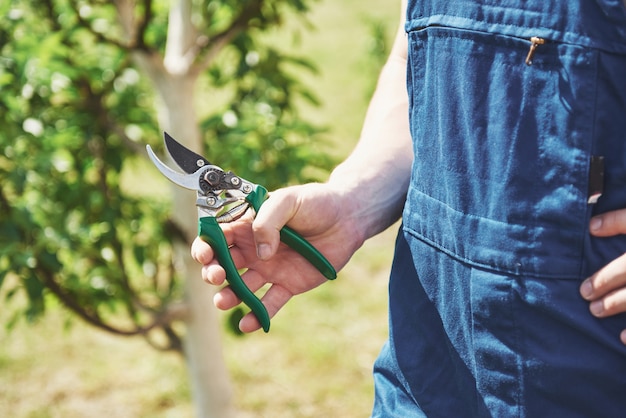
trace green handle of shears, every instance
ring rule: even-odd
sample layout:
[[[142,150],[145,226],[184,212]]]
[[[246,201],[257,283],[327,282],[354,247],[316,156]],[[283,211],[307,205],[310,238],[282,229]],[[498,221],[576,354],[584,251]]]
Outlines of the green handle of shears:
[[[231,255],[223,232],[215,217],[201,217],[199,220],[199,237],[210,245],[215,253],[217,259],[220,264],[226,271],[226,279],[234,292],[243,303],[250,308],[260,323],[264,331],[268,333],[270,326],[270,319],[267,310],[263,304],[249,288],[244,283],[235,265]]]
[[[288,226],[284,226],[280,231],[280,240],[293,249],[301,255],[315,267],[327,280],[334,280],[337,276],[335,269],[327,259],[312,245],[302,236]],[[255,189],[246,197],[246,202],[247,200],[257,213],[267,196],[268,192],[263,186],[256,185]]]

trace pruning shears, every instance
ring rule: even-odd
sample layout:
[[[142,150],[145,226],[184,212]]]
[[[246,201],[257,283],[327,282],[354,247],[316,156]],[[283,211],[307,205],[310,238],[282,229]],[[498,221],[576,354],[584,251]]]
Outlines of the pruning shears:
[[[167,151],[173,160],[184,173],[171,169],[158,158],[148,144],[147,151],[150,158],[159,171],[172,182],[180,186],[197,192],[196,206],[198,207],[198,236],[211,246],[220,265],[225,269],[227,281],[238,298],[249,307],[260,323],[265,332],[269,332],[270,322],[269,315],[264,305],[243,281],[235,265],[223,232],[219,224],[231,222],[240,218],[250,209],[257,213],[269,194],[265,187],[248,181],[229,171],[225,171],[179,143],[168,134],[164,132],[164,138]],[[281,241],[296,251],[318,269],[323,276],[330,280],[336,279],[336,271],[324,256],[302,236],[285,225],[280,232]]]

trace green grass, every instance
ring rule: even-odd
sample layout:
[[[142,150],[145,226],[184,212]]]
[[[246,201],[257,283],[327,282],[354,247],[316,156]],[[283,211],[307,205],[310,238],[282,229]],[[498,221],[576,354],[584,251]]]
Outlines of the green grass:
[[[225,332],[224,351],[235,391],[235,402],[243,417],[353,417],[368,416],[373,399],[372,364],[386,337],[387,277],[392,253],[394,231],[389,231],[368,242],[336,280],[291,301],[272,322],[272,332],[239,337]],[[67,312],[55,307],[38,323],[31,325],[20,322],[10,333],[0,328],[0,416],[20,418],[125,417],[189,417],[193,415],[184,361],[177,355],[157,352],[142,340],[117,337],[96,330],[76,320],[67,328]],[[306,82],[324,102],[319,109],[304,107],[303,112],[308,119],[329,127],[332,152],[339,157],[345,156],[358,138],[369,95],[379,69],[369,54],[372,20],[385,22],[389,41],[395,29],[399,4],[368,0],[325,1],[315,5],[311,19],[316,28],[312,31],[301,29],[297,43],[289,37],[282,38],[286,48],[292,48],[316,63],[322,73],[314,77],[306,75]],[[0,323],[7,322],[9,311],[0,307]]]

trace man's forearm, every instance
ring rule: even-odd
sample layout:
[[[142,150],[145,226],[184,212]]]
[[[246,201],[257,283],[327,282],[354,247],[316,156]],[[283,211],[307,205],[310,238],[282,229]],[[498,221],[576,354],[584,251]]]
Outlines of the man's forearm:
[[[350,209],[352,216],[359,218],[360,228],[364,240],[385,229],[399,218],[408,186],[413,155],[408,122],[408,101],[405,83],[406,77],[406,59],[401,55],[392,55],[383,69],[381,73],[376,91],[369,106],[360,140],[352,154],[332,172],[329,183],[339,188],[350,197],[346,200],[353,204]]]

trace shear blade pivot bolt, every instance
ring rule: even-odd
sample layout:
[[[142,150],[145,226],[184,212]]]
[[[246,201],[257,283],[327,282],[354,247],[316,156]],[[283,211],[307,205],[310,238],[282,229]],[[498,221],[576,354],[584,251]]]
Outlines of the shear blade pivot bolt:
[[[217,172],[213,171],[210,171],[205,174],[205,178],[204,178],[207,183],[212,186],[216,186],[220,183],[221,177]]]

